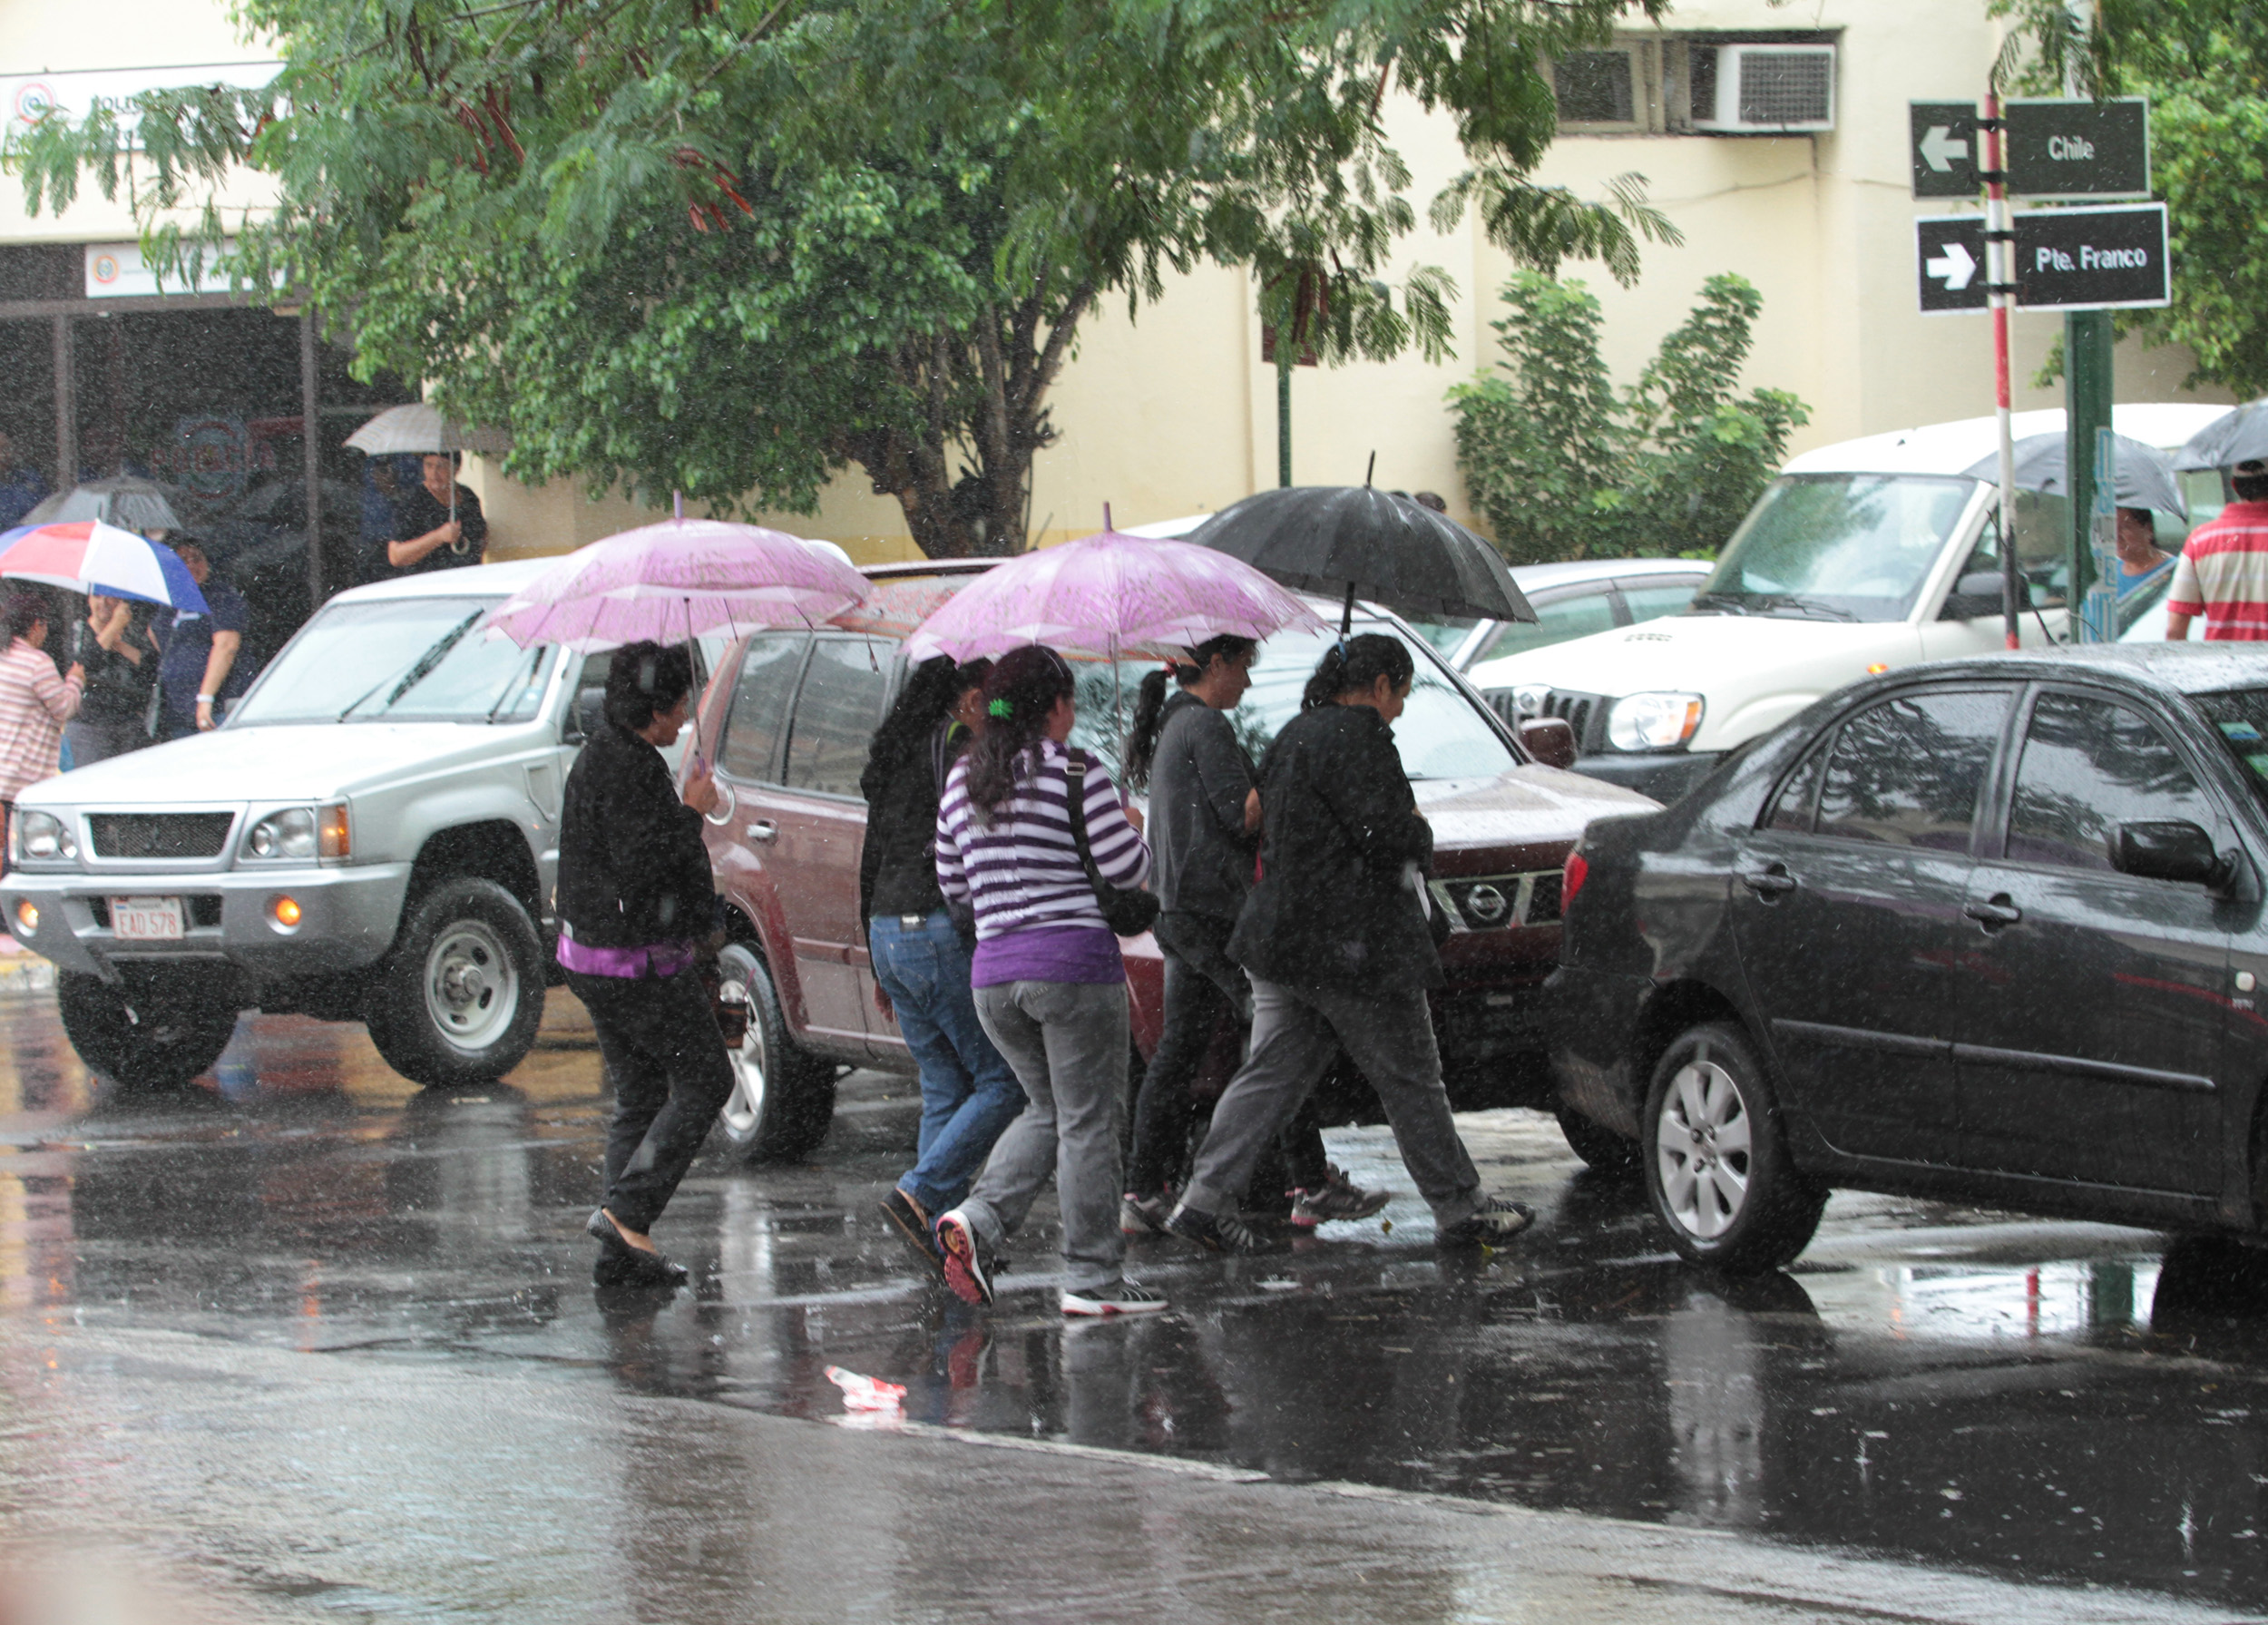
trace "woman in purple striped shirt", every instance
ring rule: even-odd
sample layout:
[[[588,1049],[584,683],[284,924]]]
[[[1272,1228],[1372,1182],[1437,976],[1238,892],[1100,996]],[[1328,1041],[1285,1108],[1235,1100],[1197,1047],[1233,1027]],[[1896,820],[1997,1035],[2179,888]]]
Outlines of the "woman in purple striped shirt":
[[[1057,1180],[1066,1281],[1059,1298],[1064,1314],[1103,1315],[1162,1310],[1164,1298],[1123,1278],[1124,1239],[1118,1223],[1120,1171],[1119,1125],[1127,1075],[1129,1021],[1124,963],[1078,852],[1071,822],[1074,782],[1096,869],[1116,888],[1139,887],[1149,874],[1150,852],[1108,773],[1092,754],[1066,746],[1076,719],[1073,673],[1056,651],[1031,645],[1003,656],[986,682],[987,730],[951,772],[939,812],[935,854],[939,883],[947,896],[973,904],[978,934],[972,976],[980,1022],[1022,1082],[1030,1103],[998,1141],[967,1199],[935,1221],[949,1287],[967,1302],[991,1302],[991,1259],[1019,1228],[1051,1173]]]

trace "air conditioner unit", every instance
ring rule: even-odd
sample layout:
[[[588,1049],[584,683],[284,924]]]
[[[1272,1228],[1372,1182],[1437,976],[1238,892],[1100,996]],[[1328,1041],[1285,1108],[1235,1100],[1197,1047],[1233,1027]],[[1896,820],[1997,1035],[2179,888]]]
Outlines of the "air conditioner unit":
[[[1688,54],[1691,124],[1697,131],[1727,133],[1793,133],[1833,130],[1836,46],[1831,44],[1742,44],[1692,46]]]

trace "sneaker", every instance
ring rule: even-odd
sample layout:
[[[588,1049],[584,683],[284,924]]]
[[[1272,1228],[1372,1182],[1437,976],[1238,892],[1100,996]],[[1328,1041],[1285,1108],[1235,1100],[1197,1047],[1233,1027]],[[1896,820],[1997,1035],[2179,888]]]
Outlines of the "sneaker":
[[[926,1217],[914,1201],[901,1189],[894,1187],[879,1205],[885,1215],[932,1273],[942,1278],[944,1273],[944,1254]]]
[[[1254,1255],[1271,1250],[1266,1240],[1237,1214],[1216,1214],[1191,1208],[1185,1202],[1177,1206],[1168,1217],[1166,1227],[1168,1232],[1214,1252],[1237,1255]]]
[[[1384,1189],[1368,1190],[1354,1184],[1339,1167],[1328,1164],[1328,1180],[1319,1189],[1297,1189],[1289,1221],[1295,1226],[1310,1229],[1323,1222],[1358,1220],[1374,1215],[1386,1206],[1392,1194]]]
[[[1131,1236],[1160,1235],[1168,1233],[1168,1220],[1170,1210],[1168,1199],[1165,1194],[1144,1196],[1129,1191],[1122,1197],[1120,1215],[1121,1233]]]
[[[937,1218],[934,1233],[943,1253],[943,1272],[947,1287],[963,1301],[987,1307],[993,1301],[992,1288],[977,1233],[963,1211],[957,1208]]]
[[[1122,1280],[1093,1287],[1061,1290],[1060,1297],[1061,1309],[1065,1315],[1100,1317],[1163,1311],[1168,1305],[1162,1295],[1126,1280]]]
[[[1449,1247],[1502,1246],[1533,1223],[1533,1210],[1523,1204],[1505,1199],[1490,1197],[1470,1217],[1437,1233],[1437,1246]]]

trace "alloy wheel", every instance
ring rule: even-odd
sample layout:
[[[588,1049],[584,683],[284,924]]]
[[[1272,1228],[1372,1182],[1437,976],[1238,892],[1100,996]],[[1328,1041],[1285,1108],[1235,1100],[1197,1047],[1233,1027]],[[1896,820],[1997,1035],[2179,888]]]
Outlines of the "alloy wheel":
[[[728,1132],[736,1141],[744,1143],[756,1133],[763,1117],[768,1086],[761,1015],[750,1003],[743,1043],[730,1053],[734,1080],[733,1089],[719,1112]],[[729,978],[721,981],[719,994],[721,1003],[749,1003],[749,990],[744,982]]]
[[[1690,1235],[1706,1241],[1721,1235],[1738,1219],[1748,1199],[1751,1166],[1751,1121],[1746,1101],[1731,1073],[1702,1054],[1680,1068],[1663,1094],[1655,1140],[1663,1199],[1671,1218]]]

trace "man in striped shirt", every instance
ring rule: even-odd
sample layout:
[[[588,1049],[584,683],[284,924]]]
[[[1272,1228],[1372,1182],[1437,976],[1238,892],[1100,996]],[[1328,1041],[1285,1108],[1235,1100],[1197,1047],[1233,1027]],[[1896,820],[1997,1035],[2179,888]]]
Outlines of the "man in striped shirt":
[[[61,678],[44,648],[48,633],[47,607],[36,593],[19,588],[8,592],[5,614],[8,646],[0,655],[0,853],[5,853],[15,798],[29,785],[58,771],[63,727],[77,714],[83,688],[83,668],[74,663]]]
[[[2203,616],[2207,641],[2268,641],[2268,460],[2253,459],[2237,464],[2231,481],[2234,500],[2215,519],[2191,534],[2180,555],[2167,598],[2167,641],[2185,641],[2193,619]]]

